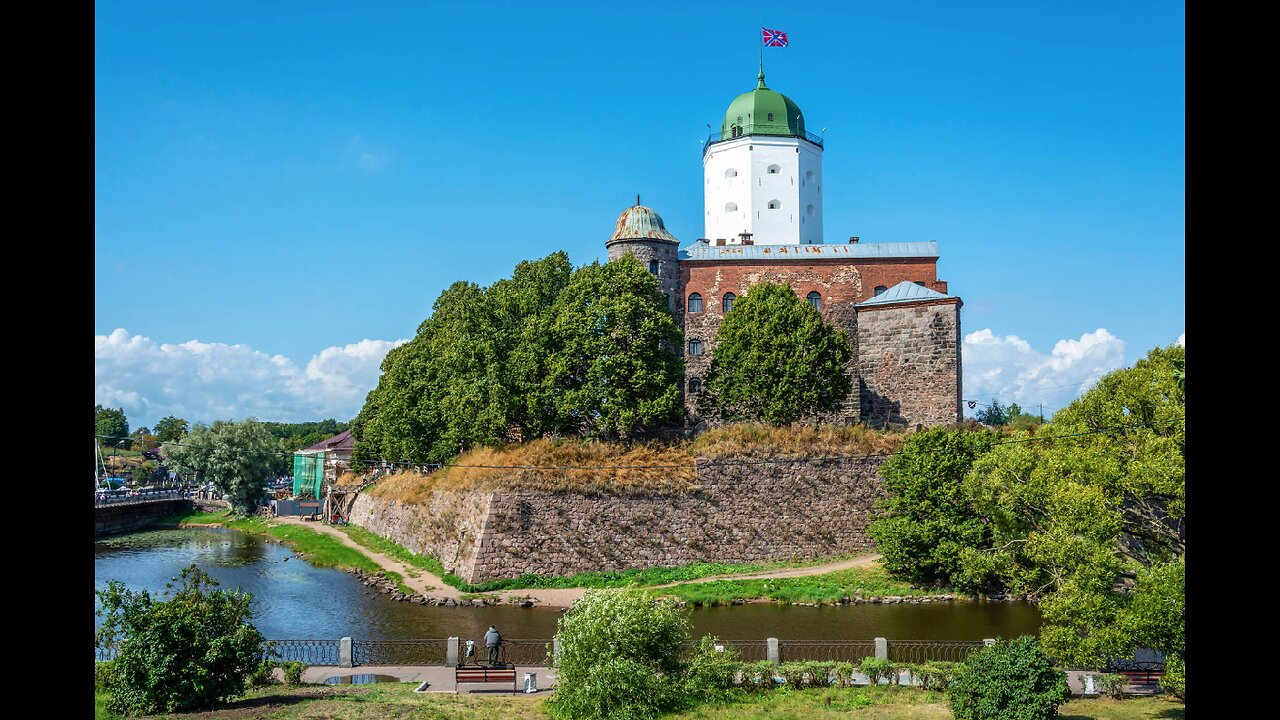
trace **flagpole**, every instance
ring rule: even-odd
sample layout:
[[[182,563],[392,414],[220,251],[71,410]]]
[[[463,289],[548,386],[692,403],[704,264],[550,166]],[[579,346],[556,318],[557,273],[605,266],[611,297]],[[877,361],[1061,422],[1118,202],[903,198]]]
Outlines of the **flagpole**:
[[[759,67],[759,72],[762,77],[763,75],[763,26],[759,35],[760,48],[759,49],[760,54]]]

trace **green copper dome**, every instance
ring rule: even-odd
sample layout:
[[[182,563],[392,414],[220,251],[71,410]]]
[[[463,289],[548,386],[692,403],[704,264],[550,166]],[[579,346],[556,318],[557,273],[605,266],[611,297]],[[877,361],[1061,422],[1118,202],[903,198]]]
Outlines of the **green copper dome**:
[[[764,75],[762,71],[758,76],[758,84],[756,88],[735,98],[729,106],[722,124],[720,140],[725,140],[744,135],[768,135],[806,137],[804,120],[799,107],[787,96],[767,88],[764,83]]]

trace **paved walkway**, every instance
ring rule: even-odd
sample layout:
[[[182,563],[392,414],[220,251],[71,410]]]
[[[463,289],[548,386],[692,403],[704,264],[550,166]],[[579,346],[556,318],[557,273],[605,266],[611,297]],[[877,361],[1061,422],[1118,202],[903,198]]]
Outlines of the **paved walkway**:
[[[302,674],[302,682],[319,684],[332,677],[346,678],[362,675],[382,675],[393,676],[402,682],[428,683],[425,692],[455,692],[454,668],[442,666],[396,666],[362,665],[354,668],[341,668],[333,666],[309,666]],[[516,687],[522,691],[525,673],[536,674],[536,685],[541,693],[555,686],[557,674],[554,669],[541,666],[516,666]],[[512,693],[511,683],[465,683],[456,687],[456,692],[491,694]]]
[[[305,521],[298,517],[285,516],[276,518],[274,522],[297,525],[335,537],[345,545],[358,550],[384,569],[396,572],[404,576],[404,583],[423,596],[459,600],[463,593],[433,574],[359,545],[341,530],[318,521]],[[752,573],[718,575],[694,580],[684,581],[649,587],[657,589],[683,584],[709,582],[719,580],[737,580],[799,577],[823,574],[871,564],[880,560],[880,554],[869,554],[834,562],[797,568],[788,568]],[[476,594],[494,603],[501,603],[512,598],[529,598],[542,607],[567,608],[584,595],[588,588],[527,588]],[[410,572],[419,576],[411,578]]]

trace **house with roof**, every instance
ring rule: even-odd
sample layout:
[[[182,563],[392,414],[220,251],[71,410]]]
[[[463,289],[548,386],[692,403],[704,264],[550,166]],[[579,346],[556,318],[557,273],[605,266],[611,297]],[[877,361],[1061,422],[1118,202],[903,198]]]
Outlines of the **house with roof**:
[[[349,429],[293,454],[293,497],[310,497],[318,500],[322,498],[324,489],[334,484],[338,476],[350,468],[351,456],[356,442]]]

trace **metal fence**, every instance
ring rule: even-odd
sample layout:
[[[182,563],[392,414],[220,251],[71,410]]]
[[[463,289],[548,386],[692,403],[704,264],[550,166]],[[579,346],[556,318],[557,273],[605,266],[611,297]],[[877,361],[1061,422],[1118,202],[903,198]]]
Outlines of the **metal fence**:
[[[118,652],[117,646],[109,646],[107,647],[96,647],[95,650],[96,661],[107,661],[114,660]]]
[[[95,493],[95,507],[100,507],[120,505],[132,505],[166,500],[183,499],[189,497],[189,492],[183,489],[175,489],[171,490],[143,491],[132,494],[128,492]]]
[[[768,647],[768,642],[763,640],[719,640],[718,644],[723,646],[728,650],[736,651],[742,661],[753,662],[767,659]],[[686,658],[692,655],[697,644],[693,642],[686,642],[681,645],[681,655]]]
[[[550,665],[552,639],[503,639],[499,647],[498,662],[520,665],[530,665],[541,666]],[[481,639],[475,644],[476,659],[487,660],[487,649]],[[465,639],[459,642],[465,643]]]
[[[888,659],[895,662],[916,663],[931,661],[964,661],[971,652],[984,646],[983,641],[899,641],[889,640],[887,643]]]
[[[340,641],[335,640],[309,639],[269,640],[264,649],[264,656],[269,656],[272,660],[287,661],[300,661],[310,665],[338,665],[340,660]]]
[[[444,665],[446,661],[447,639],[406,639],[404,640],[356,640],[352,642],[352,659],[355,665]]]
[[[875,656],[875,644],[873,640],[835,641],[816,641],[782,640],[779,643],[779,660],[784,661],[813,660],[818,661],[842,661],[858,664],[865,658]]]

